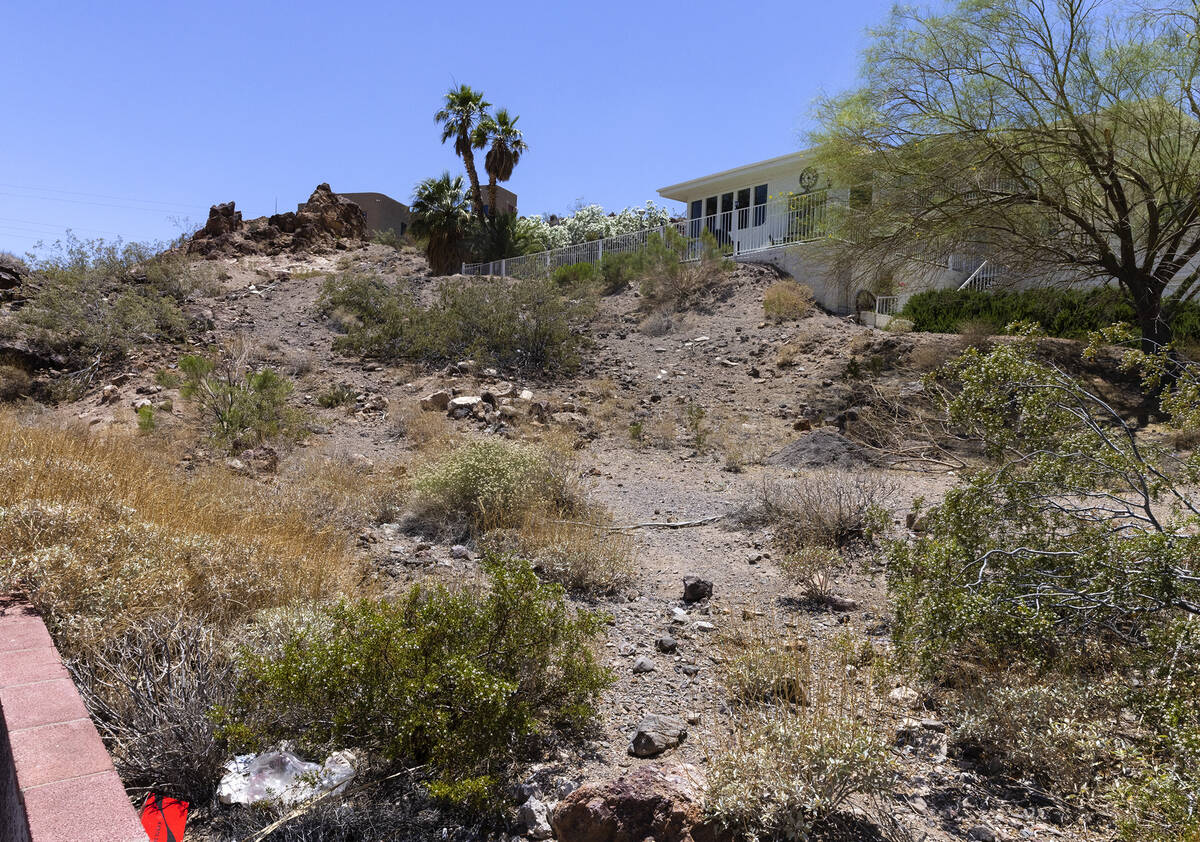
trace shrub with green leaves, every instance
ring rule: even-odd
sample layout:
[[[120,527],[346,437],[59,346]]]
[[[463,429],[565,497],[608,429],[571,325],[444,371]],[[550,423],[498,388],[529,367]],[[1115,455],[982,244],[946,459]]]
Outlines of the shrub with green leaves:
[[[39,352],[62,359],[69,366],[81,366],[99,359],[120,358],[140,341],[155,340],[179,341],[186,335],[187,323],[178,306],[195,284],[194,272],[181,254],[163,249],[162,245],[82,240],[70,234],[32,264],[32,274],[24,280],[21,293],[26,302],[16,315],[18,326]]]
[[[1000,661],[1019,651],[1028,658],[1052,658],[1063,648],[1077,648],[1087,641],[1114,640],[1136,645],[1152,627],[1179,612],[1200,614],[1200,574],[1194,560],[1200,556],[1200,512],[1182,484],[1196,479],[1196,465],[1182,463],[1162,446],[1139,438],[1118,411],[1064,371],[1036,360],[1036,340],[1028,335],[984,353],[970,348],[944,370],[957,392],[947,408],[952,423],[981,442],[995,462],[946,495],[944,502],[930,513],[928,534],[911,545],[895,545],[890,556],[901,639],[932,669],[954,650],[979,646]]]
[[[418,504],[427,516],[472,524],[479,529],[520,527],[531,510],[544,509],[566,513],[578,508],[580,504],[569,470],[569,461],[549,449],[495,438],[487,438],[464,443],[417,470],[413,484]]]
[[[275,439],[294,440],[303,434],[303,413],[287,405],[287,399],[293,388],[292,382],[269,367],[256,371],[249,369],[242,360],[194,355],[185,355],[179,359],[179,368],[182,375],[181,395],[195,403],[206,421],[215,440],[233,452]]]
[[[540,279],[512,281],[490,276],[442,283],[434,303],[423,307],[406,291],[375,278],[358,275],[343,275],[326,282],[320,307],[347,330],[334,347],[376,359],[416,361],[438,364],[470,358],[488,365],[533,374],[548,375],[573,371],[579,367],[585,340],[580,331],[591,312],[586,303],[567,299],[552,281]]]
[[[710,232],[704,231],[699,240],[690,240],[671,228],[666,228],[661,237],[649,236],[644,249],[636,253],[636,275],[647,309],[660,309],[666,307],[681,310],[703,303],[736,267],[725,255],[725,251]]]
[[[1135,314],[1127,296],[1115,287],[1099,287],[1092,289],[1037,288],[1019,291],[934,290],[915,294],[909,299],[900,315],[912,322],[914,330],[922,332],[956,333],[964,323],[988,324],[994,333],[1017,321],[1037,323],[1048,336],[1081,339],[1114,323],[1135,321]],[[1200,338],[1200,304],[1188,302],[1173,306],[1172,324],[1177,341],[1194,341]]]
[[[1018,338],[986,352],[971,347],[944,369],[950,422],[981,443],[992,462],[955,488],[927,516],[927,532],[912,543],[894,544],[889,550],[889,586],[896,603],[895,635],[901,651],[957,698],[963,724],[956,739],[1000,767],[1035,778],[1053,792],[1099,791],[1117,815],[1125,838],[1171,840],[1188,838],[1199,827],[1200,777],[1194,773],[1200,756],[1200,672],[1197,668],[1200,609],[1200,509],[1193,493],[1200,475],[1200,457],[1179,458],[1161,440],[1146,435],[1085,383],[1037,358],[1035,331],[1017,325]],[[1164,348],[1152,354],[1131,350],[1125,364],[1140,369],[1147,387],[1157,387],[1175,425],[1195,424],[1200,410],[1200,375]],[[1030,677],[998,690],[999,677],[1015,670]],[[1131,714],[1131,724],[1114,735],[1110,723]],[[1112,329],[1097,339],[1128,340],[1129,333]],[[1117,688],[1105,699],[1091,691],[1100,684]]]
[[[240,658],[244,680],[227,732],[253,749],[277,739],[298,739],[314,755],[345,746],[365,749],[392,763],[426,767],[430,792],[449,801],[479,805],[495,799],[516,761],[529,751],[535,738],[572,734],[593,717],[597,695],[611,679],[597,661],[593,647],[604,621],[599,615],[570,609],[559,586],[540,583],[526,561],[489,555],[481,563],[488,578],[485,588],[414,587],[395,600],[344,602],[322,609],[314,619],[288,631],[263,651],[245,651]]]

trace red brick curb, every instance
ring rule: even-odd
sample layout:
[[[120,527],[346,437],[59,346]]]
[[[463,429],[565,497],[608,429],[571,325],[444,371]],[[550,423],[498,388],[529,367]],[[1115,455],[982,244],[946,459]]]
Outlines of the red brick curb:
[[[24,602],[10,598],[0,598],[0,727],[0,842],[146,842],[147,838],[107,752],[39,616]]]

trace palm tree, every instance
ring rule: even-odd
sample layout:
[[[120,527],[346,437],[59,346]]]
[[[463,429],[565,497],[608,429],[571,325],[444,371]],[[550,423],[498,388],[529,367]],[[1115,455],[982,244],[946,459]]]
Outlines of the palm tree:
[[[491,104],[484,100],[482,92],[476,91],[466,85],[460,85],[457,89],[452,88],[446,93],[444,107],[435,114],[435,121],[443,127],[442,144],[453,138],[455,151],[463,160],[471,188],[471,200],[474,212],[483,217],[483,205],[478,176],[474,161],[475,133],[478,126],[487,116],[487,110]]]
[[[437,178],[426,178],[416,188],[411,208],[412,220],[412,231],[415,236],[427,238],[426,255],[431,271],[436,275],[452,274],[458,268],[462,252],[462,244],[470,218],[464,193],[463,177],[459,175],[453,176],[447,171]]]
[[[496,209],[496,183],[508,181],[523,152],[528,151],[528,145],[523,139],[523,134],[516,126],[520,116],[510,116],[507,109],[501,108],[495,112],[494,116],[486,115],[475,130],[473,139],[475,147],[481,149],[491,143],[485,158],[485,169],[489,176],[488,192],[490,213],[494,216]]]

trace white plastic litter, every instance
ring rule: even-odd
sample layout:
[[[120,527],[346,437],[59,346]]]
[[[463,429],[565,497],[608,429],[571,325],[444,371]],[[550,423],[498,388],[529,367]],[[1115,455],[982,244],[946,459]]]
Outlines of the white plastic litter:
[[[304,761],[286,749],[273,749],[258,755],[250,754],[236,756],[225,764],[225,772],[218,786],[217,793],[220,801],[225,804],[251,804],[266,801],[273,801],[288,805],[298,804],[326,792],[339,793],[356,774],[356,759],[352,752],[340,751],[332,753],[322,765]]]

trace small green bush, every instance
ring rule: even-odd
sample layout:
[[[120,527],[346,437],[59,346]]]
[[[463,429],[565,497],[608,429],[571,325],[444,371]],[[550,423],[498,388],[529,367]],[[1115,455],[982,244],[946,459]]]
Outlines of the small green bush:
[[[345,274],[326,283],[320,307],[347,331],[334,347],[377,359],[417,361],[439,364],[469,358],[495,367],[546,375],[573,371],[579,366],[585,341],[578,329],[591,313],[585,302],[568,300],[551,280],[534,279],[511,282],[503,278],[485,277],[443,284],[431,306],[421,306],[406,292],[373,277]]]
[[[1019,291],[975,291],[939,290],[917,293],[908,300],[901,315],[912,321],[914,330],[921,332],[956,333],[964,323],[987,324],[998,330],[1013,322],[1030,322],[1038,324],[1050,336],[1074,339],[1086,338],[1088,334],[1116,323],[1136,323],[1136,315],[1128,298],[1116,287],[1101,287],[1087,290],[1077,289],[1042,288]],[[1200,339],[1200,303],[1188,302],[1177,306],[1172,323],[1176,340],[1189,342]]]
[[[480,529],[520,527],[529,513],[537,509],[547,509],[565,513],[576,510],[580,504],[569,471],[569,462],[550,450],[500,439],[481,439],[460,445],[417,471],[413,485],[419,505],[427,516],[453,521],[465,521]]]
[[[294,440],[301,436],[303,429],[303,415],[285,402],[293,387],[291,381],[269,368],[258,371],[247,370],[242,363],[227,358],[217,359],[196,355],[185,355],[178,360],[183,379],[180,395],[195,402],[209,425],[213,438],[233,452],[274,439]]]
[[[195,285],[192,269],[181,254],[148,244],[80,240],[69,234],[64,240],[55,243],[49,255],[33,263],[33,272],[23,283],[22,295],[27,301],[15,316],[20,329],[38,351],[61,359],[69,366],[82,366],[100,359],[120,358],[139,342],[150,340],[180,341],[187,333],[187,323],[178,306]]]
[[[710,232],[705,231],[698,241],[689,240],[670,228],[666,228],[662,237],[649,237],[643,250],[637,253],[635,266],[640,283],[639,290],[645,301],[646,309],[653,310],[667,308],[682,310],[702,303],[734,269],[734,263],[725,256],[725,251]]]
[[[324,408],[334,408],[353,404],[356,396],[355,390],[347,384],[339,383],[328,388],[317,396],[317,403]]]
[[[552,272],[551,278],[558,287],[567,291],[587,290],[595,280],[596,270],[593,264],[586,262],[580,262],[559,267]]]
[[[496,798],[512,766],[537,736],[569,735],[593,717],[597,695],[611,681],[592,650],[604,620],[595,614],[571,611],[559,586],[540,583],[527,562],[499,556],[484,556],[487,587],[455,590],[415,586],[396,600],[343,602],[321,610],[315,619],[289,631],[262,652],[244,651],[241,660],[244,681],[227,730],[251,749],[279,739],[298,739],[315,754],[352,745],[408,767],[428,765],[430,792],[449,801],[479,804]]]

